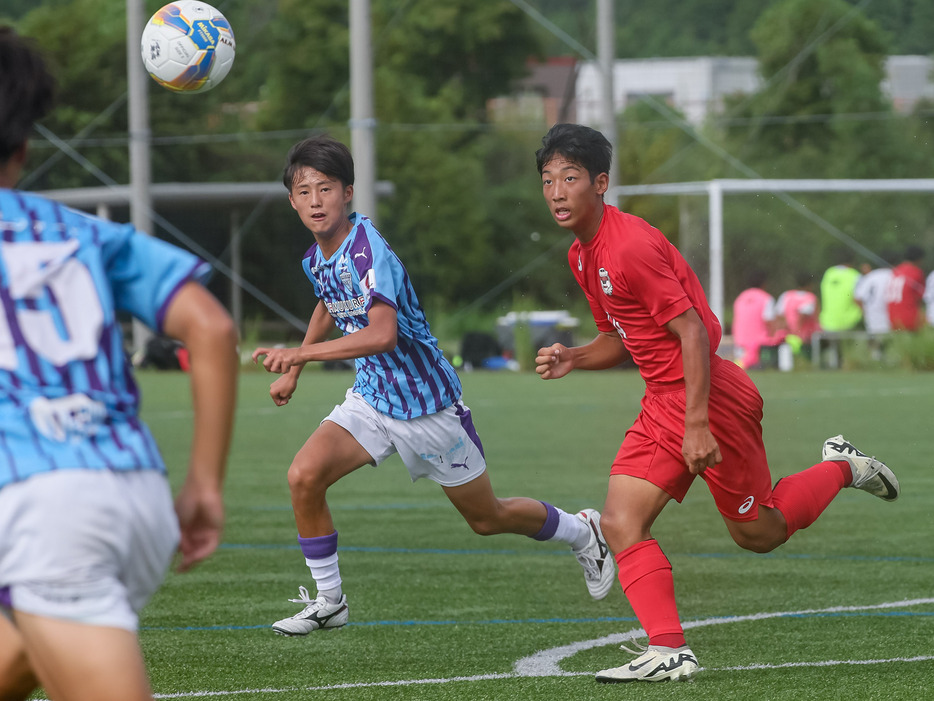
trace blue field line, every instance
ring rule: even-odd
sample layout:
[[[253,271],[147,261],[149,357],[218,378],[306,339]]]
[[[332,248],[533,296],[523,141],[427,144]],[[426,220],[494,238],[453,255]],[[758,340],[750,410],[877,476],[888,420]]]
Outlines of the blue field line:
[[[457,620],[440,620],[436,621],[426,620],[383,620],[346,623],[346,627],[361,627],[394,626],[398,627],[488,625],[567,624],[614,623],[639,623],[635,617],[593,617],[591,618],[541,618],[519,619]],[[892,611],[851,611],[829,612],[789,613],[777,617],[798,619],[817,618],[884,617],[934,617],[934,612]],[[177,632],[221,632],[243,630],[258,630],[271,628],[268,624],[245,626],[186,626],[178,627],[156,626],[141,626],[140,631]]]
[[[788,554],[767,553],[761,554],[740,552],[734,553],[668,553],[668,557],[683,558],[725,559],[729,558],[834,561],[933,563],[934,558],[917,556],[872,556],[850,555]],[[526,549],[522,550],[421,548],[394,548],[374,546],[342,546],[338,549],[342,552],[353,552],[397,554],[456,555],[462,556],[469,555],[531,556],[552,555],[566,557],[567,553],[566,549]],[[219,546],[221,550],[299,550],[297,543],[267,544],[225,543]]]

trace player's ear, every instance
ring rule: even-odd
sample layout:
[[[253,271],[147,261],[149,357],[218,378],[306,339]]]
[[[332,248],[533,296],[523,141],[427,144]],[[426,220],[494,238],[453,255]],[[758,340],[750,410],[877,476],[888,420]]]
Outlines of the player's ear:
[[[602,196],[607,192],[609,185],[609,177],[608,173],[599,173],[594,179],[594,183],[597,194]]]
[[[353,197],[353,189],[354,191],[353,185],[347,185],[345,188],[344,197],[344,201],[345,205],[350,203]]]
[[[290,204],[294,210],[298,211],[298,209],[294,201],[291,190],[290,190],[288,194],[288,196]]]

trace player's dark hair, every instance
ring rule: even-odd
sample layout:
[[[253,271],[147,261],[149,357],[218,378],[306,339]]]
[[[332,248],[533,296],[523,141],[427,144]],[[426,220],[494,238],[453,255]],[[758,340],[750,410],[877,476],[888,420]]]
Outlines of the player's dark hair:
[[[283,173],[283,183],[290,192],[296,176],[303,167],[310,167],[329,177],[336,178],[346,187],[354,184],[354,165],[352,156],[346,145],[327,135],[318,135],[306,139],[294,145],[289,151]]]
[[[560,156],[585,169],[589,174],[592,182],[600,173],[609,173],[612,157],[612,146],[602,133],[586,126],[575,124],[555,124],[542,139],[542,146],[536,153],[536,160],[539,173],[541,174],[546,164],[556,156]]]
[[[42,56],[32,40],[20,36],[10,26],[0,25],[0,163],[6,163],[16,151],[26,143],[36,122],[47,114],[52,108],[55,92],[55,81],[48,69]]]
[[[924,258],[924,250],[920,245],[912,244],[907,247],[905,253],[905,260],[916,263]]]

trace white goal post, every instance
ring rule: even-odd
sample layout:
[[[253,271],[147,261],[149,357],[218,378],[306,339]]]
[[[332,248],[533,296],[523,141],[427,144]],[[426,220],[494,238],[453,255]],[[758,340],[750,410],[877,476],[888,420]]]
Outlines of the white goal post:
[[[647,195],[706,195],[708,199],[709,233],[709,301],[713,311],[723,323],[724,315],[723,216],[723,198],[725,194],[752,193],[772,193],[822,228],[871,258],[881,261],[875,253],[866,249],[825,220],[788,195],[793,192],[845,192],[934,193],[934,179],[717,179],[706,181],[618,186],[608,192],[608,201],[617,204],[625,197]]]

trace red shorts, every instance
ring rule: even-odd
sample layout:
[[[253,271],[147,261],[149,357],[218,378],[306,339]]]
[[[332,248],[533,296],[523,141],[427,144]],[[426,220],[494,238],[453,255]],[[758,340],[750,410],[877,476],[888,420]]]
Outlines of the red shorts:
[[[700,475],[706,482],[721,514],[732,521],[752,521],[757,519],[759,506],[773,507],[771,479],[762,437],[762,399],[756,387],[745,371],[733,363],[715,356],[711,361],[711,382],[708,415],[710,429],[719,446],[723,460],[715,466],[708,468]],[[685,390],[683,382],[670,383],[648,383],[637,420],[627,433],[611,469],[611,475],[628,475],[647,480],[662,489],[678,502],[682,501],[695,477],[687,468],[682,454],[685,414]]]

